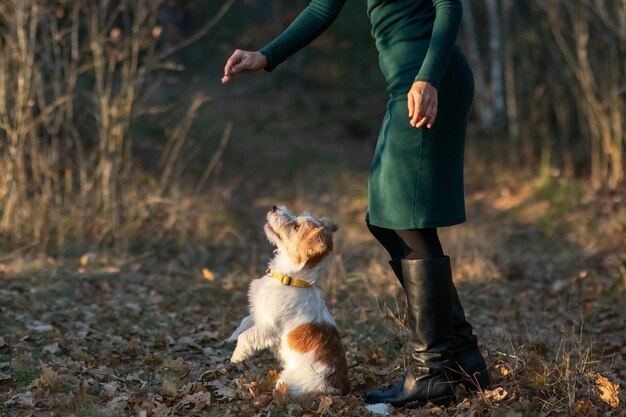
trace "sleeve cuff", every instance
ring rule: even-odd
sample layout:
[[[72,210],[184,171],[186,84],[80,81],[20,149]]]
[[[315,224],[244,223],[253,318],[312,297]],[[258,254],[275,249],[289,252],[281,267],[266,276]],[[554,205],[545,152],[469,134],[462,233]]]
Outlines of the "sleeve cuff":
[[[276,67],[276,66],[273,61],[273,57],[270,51],[265,47],[259,50],[259,52],[266,58],[267,64],[264,68],[265,71],[269,72],[273,71]]]
[[[435,89],[439,90],[440,82],[440,80],[436,79],[433,77],[429,75],[418,74],[415,78],[414,80],[415,82],[420,81],[427,82],[431,84]]]

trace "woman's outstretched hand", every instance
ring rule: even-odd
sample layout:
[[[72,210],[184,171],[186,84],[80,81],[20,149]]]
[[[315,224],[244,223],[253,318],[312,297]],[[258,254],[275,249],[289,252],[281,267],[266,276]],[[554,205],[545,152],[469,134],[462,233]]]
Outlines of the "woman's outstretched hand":
[[[266,57],[261,52],[244,51],[237,49],[227,61],[224,70],[224,75],[222,79],[222,83],[227,83],[230,81],[232,76],[236,74],[257,72],[263,70],[268,64]]]
[[[411,126],[418,128],[426,125],[426,127],[430,129],[434,123],[437,115],[438,99],[438,94],[436,89],[430,83],[423,81],[415,81],[407,95],[408,99],[408,109]]]

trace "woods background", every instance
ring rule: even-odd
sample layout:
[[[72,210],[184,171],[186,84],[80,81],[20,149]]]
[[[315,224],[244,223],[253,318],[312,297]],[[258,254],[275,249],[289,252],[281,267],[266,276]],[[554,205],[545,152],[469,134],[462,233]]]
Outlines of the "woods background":
[[[221,99],[236,90],[217,85],[223,63],[234,48],[257,49],[283,29],[307,2],[285,4],[269,1],[214,2],[190,1],[28,1],[4,1],[0,7],[0,36],[3,59],[0,63],[0,205],[2,240],[11,245],[65,246],[70,236],[74,243],[128,246],[132,236],[153,220],[159,199],[196,195],[220,166],[221,145],[212,154],[189,151],[200,143],[219,142],[222,128],[226,141],[232,127],[220,115]],[[480,155],[479,162],[514,172],[537,173],[542,170],[589,181],[594,187],[623,191],[625,167],[626,6],[623,1],[591,0],[533,2],[485,0],[464,3],[464,22],[459,38],[475,71],[476,92],[469,154]],[[349,126],[336,140],[349,136],[372,144],[376,137],[376,124],[369,121],[383,109],[384,93],[363,4],[351,0],[334,26],[320,40],[285,64],[272,78],[236,81],[245,86],[245,100],[261,99],[271,89],[280,88],[290,105],[311,90],[326,91],[337,119]],[[376,97],[376,111],[360,114],[363,97]],[[192,153],[199,159],[196,171],[188,169]],[[146,159],[147,148],[159,156]],[[319,123],[332,123],[331,114]],[[198,130],[203,123],[216,128]]]
[[[338,221],[333,259],[322,289],[340,330],[354,390],[380,385],[403,376],[404,297],[387,264],[386,253],[370,236],[363,222],[367,203],[367,173],[387,100],[363,0],[349,0],[335,24],[315,42],[270,73],[236,77],[227,86],[220,83],[225,62],[235,48],[257,50],[282,31],[308,2],[304,0],[0,0],[0,416],[131,416],[368,416],[357,396],[323,397],[308,405],[289,402],[272,392],[277,364],[268,353],[236,366],[228,361],[233,348],[224,342],[245,314],[247,283],[263,274],[271,249],[262,232],[266,209],[277,203]],[[490,416],[623,416],[626,384],[626,304],[626,0],[465,0],[459,40],[474,69],[476,92],[465,154],[467,225],[440,230],[444,249],[452,256],[456,287],[477,333],[495,386],[446,409],[396,410],[393,415]]]

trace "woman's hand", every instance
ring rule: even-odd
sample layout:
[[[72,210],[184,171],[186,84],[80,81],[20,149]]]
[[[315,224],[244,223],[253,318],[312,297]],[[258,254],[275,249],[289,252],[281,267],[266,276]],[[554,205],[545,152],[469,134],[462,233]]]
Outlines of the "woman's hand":
[[[434,123],[437,115],[438,97],[437,91],[430,83],[423,81],[415,81],[407,95],[408,99],[408,109],[411,127],[419,128],[425,125],[430,129]]]
[[[245,51],[237,49],[228,60],[224,69],[224,75],[222,79],[222,83],[228,83],[233,75],[243,73],[252,73],[262,71],[268,64],[266,57],[259,52]]]

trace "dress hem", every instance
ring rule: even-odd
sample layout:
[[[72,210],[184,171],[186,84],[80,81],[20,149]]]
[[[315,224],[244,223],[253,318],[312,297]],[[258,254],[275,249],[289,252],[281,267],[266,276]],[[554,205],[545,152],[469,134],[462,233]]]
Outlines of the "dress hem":
[[[452,226],[460,224],[466,222],[466,215],[461,218],[449,221],[421,222],[406,224],[398,225],[397,223],[393,223],[382,221],[376,220],[366,216],[366,222],[372,225],[389,229],[398,230],[423,229],[421,228],[435,228]]]

